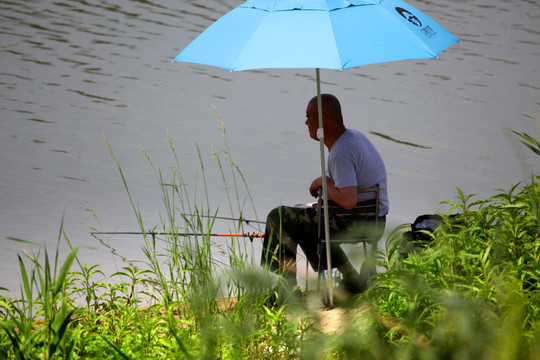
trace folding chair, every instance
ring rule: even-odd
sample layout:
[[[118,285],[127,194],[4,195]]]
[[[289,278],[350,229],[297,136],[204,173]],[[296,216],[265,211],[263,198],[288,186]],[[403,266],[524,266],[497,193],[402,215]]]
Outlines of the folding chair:
[[[355,244],[362,243],[365,257],[360,270],[360,276],[366,286],[370,278],[376,274],[375,255],[377,247],[377,243],[382,236],[384,229],[384,223],[380,225],[381,219],[379,216],[379,185],[369,189],[358,189],[358,193],[372,193],[371,199],[358,201],[354,208],[347,210],[330,200],[328,202],[328,213],[330,217],[352,217],[357,219],[365,224],[361,229],[364,234],[359,234],[353,231],[346,231],[338,232],[330,229],[330,242],[340,244]],[[318,271],[318,290],[325,275],[325,271],[328,271],[326,264],[326,241],[324,231],[324,215],[321,190],[319,196],[317,207],[318,215],[318,235],[319,239],[318,246],[318,254],[319,258]],[[330,270],[328,276],[331,276],[331,268]],[[371,245],[371,249],[368,249],[368,245]],[[353,224],[355,220],[351,219]]]

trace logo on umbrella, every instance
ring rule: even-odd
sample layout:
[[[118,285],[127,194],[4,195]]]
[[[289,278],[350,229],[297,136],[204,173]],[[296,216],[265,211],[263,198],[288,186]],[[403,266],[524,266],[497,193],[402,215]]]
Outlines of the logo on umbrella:
[[[422,26],[422,24],[420,20],[417,17],[407,10],[404,9],[400,7],[395,7],[396,11],[404,18],[406,19],[411,23],[416,26]]]

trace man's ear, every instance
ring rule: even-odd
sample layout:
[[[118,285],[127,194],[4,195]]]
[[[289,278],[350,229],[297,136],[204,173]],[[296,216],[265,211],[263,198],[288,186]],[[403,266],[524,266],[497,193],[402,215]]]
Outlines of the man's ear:
[[[322,116],[323,128],[324,128],[328,120],[327,117],[327,116],[323,111]]]

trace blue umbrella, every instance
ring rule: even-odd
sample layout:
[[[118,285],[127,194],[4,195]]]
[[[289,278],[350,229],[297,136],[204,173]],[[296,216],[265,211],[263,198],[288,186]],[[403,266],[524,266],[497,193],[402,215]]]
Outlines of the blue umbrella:
[[[266,68],[312,68],[345,69],[367,64],[409,59],[436,58],[445,48],[460,41],[434,21],[410,5],[398,0],[248,0],[219,19],[187,46],[173,61],[192,62],[220,67],[232,71]]]
[[[173,61],[178,62],[190,62],[220,67],[232,71],[266,68],[316,68],[319,117],[319,132],[322,177],[326,173],[320,97],[320,83],[319,68],[334,69],[345,69],[367,64],[422,58],[435,58],[445,49],[459,40],[434,21],[415,8],[400,0],[248,0],[220,18],[188,45]],[[326,184],[323,180],[324,215],[326,239],[330,239],[328,222]],[[328,276],[329,297],[332,305],[332,278]],[[329,241],[327,242],[327,265],[331,269]]]

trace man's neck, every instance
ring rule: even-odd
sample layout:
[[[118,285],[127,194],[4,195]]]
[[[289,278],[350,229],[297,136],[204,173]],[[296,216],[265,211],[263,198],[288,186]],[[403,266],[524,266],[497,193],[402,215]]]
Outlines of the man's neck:
[[[332,131],[331,131],[327,134],[325,133],[324,143],[328,150],[329,152],[335,143],[347,129],[344,126]]]

